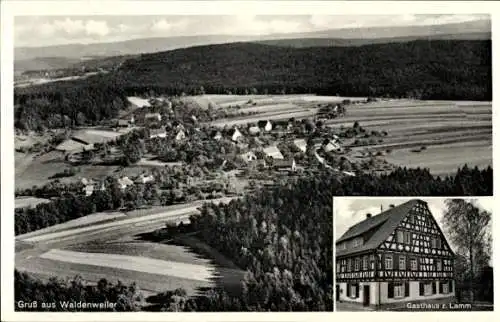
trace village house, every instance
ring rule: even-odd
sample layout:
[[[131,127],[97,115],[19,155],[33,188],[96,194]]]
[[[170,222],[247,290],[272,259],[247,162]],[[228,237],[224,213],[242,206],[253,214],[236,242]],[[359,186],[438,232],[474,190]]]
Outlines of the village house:
[[[94,190],[94,184],[87,184],[83,189],[84,192],[87,197],[92,195]]]
[[[238,141],[244,137],[242,133],[236,127],[231,129],[228,132],[228,134],[233,142],[237,142]]]
[[[292,157],[292,159],[288,159],[278,160],[280,159],[273,160],[273,164],[272,166],[275,170],[279,170],[281,171],[285,170],[294,172],[297,170],[297,166],[295,161]]]
[[[258,127],[262,129],[267,132],[271,131],[273,128],[273,124],[268,120],[264,121],[259,121],[258,123]]]
[[[176,135],[175,140],[178,141],[184,140],[186,138],[186,134],[185,134],[184,130],[179,130]]]
[[[258,135],[260,132],[260,128],[257,126],[253,126],[249,127],[248,131],[250,135]]]
[[[129,125],[130,125],[128,120],[124,119],[119,119],[117,123],[117,127],[129,127]]]
[[[297,139],[293,141],[294,145],[302,152],[305,153],[307,149],[307,143],[305,139]]]
[[[134,182],[131,180],[126,176],[118,179],[118,184],[120,188],[120,189],[124,190],[125,189],[129,186],[134,185]]]
[[[342,152],[342,147],[336,142],[332,140],[328,140],[323,143],[323,150],[328,153],[333,151],[336,152]]]
[[[213,139],[218,141],[222,139],[222,133],[219,131],[213,131],[211,136],[212,136]]]
[[[148,121],[161,121],[162,118],[160,113],[146,113],[145,116],[145,120]]]
[[[265,155],[274,159],[284,159],[284,157],[279,149],[275,146],[271,146],[264,148],[263,151],[265,154]]]
[[[149,132],[149,137],[152,138],[157,138],[155,137],[162,138],[166,138],[167,134],[166,130],[164,129],[150,129]]]
[[[142,174],[136,178],[135,182],[140,184],[144,184],[150,182],[154,182],[155,180],[154,176],[152,175],[148,175]]]
[[[257,160],[257,157],[255,153],[251,151],[241,154],[240,155],[240,156],[244,161],[249,162]]]
[[[374,216],[367,214],[366,219],[350,227],[336,242],[336,301],[354,302],[366,306],[378,306],[393,303],[424,301],[439,299],[453,299],[455,292],[454,269],[454,254],[425,201],[413,199]]]

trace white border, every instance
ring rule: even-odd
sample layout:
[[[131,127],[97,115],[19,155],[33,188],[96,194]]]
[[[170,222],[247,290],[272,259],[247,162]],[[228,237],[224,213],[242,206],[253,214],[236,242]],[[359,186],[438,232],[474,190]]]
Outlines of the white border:
[[[179,1],[23,1],[1,1],[1,81],[2,88],[1,97],[1,145],[2,157],[1,164],[2,184],[1,209],[2,217],[1,221],[2,294],[2,321],[84,321],[88,320],[101,321],[170,321],[174,320],[191,321],[265,321],[269,320],[288,321],[345,319],[368,318],[364,313],[220,313],[111,313],[107,314],[99,313],[14,313],[12,280],[14,263],[14,236],[13,232],[14,192],[14,172],[13,107],[13,48],[13,17],[17,15],[160,15],[185,14],[198,15],[231,14],[398,14],[406,13],[477,14],[491,14],[493,35],[498,35],[494,9],[500,7],[497,3],[485,1],[411,1],[339,1],[335,2],[327,1],[199,1],[195,2]],[[492,312],[444,313],[437,315],[430,313],[379,313],[376,318],[385,321],[400,321],[442,320],[444,316],[460,321],[492,317]],[[494,102],[493,107],[493,137],[496,132],[495,128],[498,124]],[[494,247],[494,268],[496,277],[499,262]],[[494,169],[498,168],[495,147],[493,147]],[[498,45],[494,40],[493,45],[493,53],[500,53]],[[499,228],[497,221],[493,219],[494,235]],[[493,66],[494,80],[498,78],[498,69]],[[499,90],[498,83],[493,83],[493,94]],[[496,176],[494,182],[495,187],[500,186]],[[500,291],[495,283],[496,292],[500,297]],[[495,303],[500,299],[495,295]]]

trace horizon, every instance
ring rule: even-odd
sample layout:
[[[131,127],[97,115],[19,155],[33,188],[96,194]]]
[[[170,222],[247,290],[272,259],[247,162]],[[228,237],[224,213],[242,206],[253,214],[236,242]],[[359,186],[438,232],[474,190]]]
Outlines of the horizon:
[[[311,33],[332,30],[375,28],[387,28],[428,26],[491,20],[490,15],[472,14],[467,15],[408,14],[404,15],[245,15],[224,15],[184,16],[177,15],[161,16],[19,16],[14,19],[14,48],[28,48],[47,47],[67,45],[86,45],[122,42],[145,39],[185,37],[225,36],[244,37],[262,37],[278,35],[283,36],[300,33]]]

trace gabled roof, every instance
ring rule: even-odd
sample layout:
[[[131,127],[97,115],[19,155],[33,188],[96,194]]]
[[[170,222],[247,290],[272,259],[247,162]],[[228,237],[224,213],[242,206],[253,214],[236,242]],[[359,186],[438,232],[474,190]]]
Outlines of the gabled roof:
[[[350,227],[336,242],[336,244],[353,238],[361,235],[373,229],[377,229],[373,234],[362,246],[344,250],[336,249],[336,256],[342,256],[369,250],[376,249],[396,228],[414,206],[420,202],[423,203],[421,200],[413,199],[383,212],[378,215],[368,218]]]
[[[264,148],[263,151],[266,155],[271,157],[275,159],[282,159],[284,158],[280,150],[275,146],[271,146]]]

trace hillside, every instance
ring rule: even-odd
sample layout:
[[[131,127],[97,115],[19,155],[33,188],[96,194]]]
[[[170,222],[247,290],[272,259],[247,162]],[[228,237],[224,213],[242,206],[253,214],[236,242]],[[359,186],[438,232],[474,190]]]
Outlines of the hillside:
[[[33,60],[30,69],[35,68],[39,69],[46,65],[35,62],[39,59],[45,60],[45,57],[64,57],[68,59],[102,56],[110,56],[133,55],[144,53],[150,53],[204,45],[238,42],[254,42],[271,40],[296,39],[338,39],[334,41],[327,41],[320,46],[350,46],[363,44],[384,43],[396,41],[400,38],[404,41],[431,37],[438,35],[451,37],[442,39],[457,39],[454,35],[483,34],[486,38],[491,32],[491,20],[479,20],[470,22],[424,26],[378,27],[352,28],[337,29],[298,33],[276,34],[257,36],[227,35],[206,35],[134,39],[125,41],[104,43],[78,44],[72,44],[38,47],[15,47],[16,71],[19,67],[25,69],[22,65],[28,65],[28,61]],[[459,39],[477,39],[475,35],[473,38],[463,38],[461,35]],[[17,62],[25,61],[21,64]]]
[[[269,45],[300,48],[307,47],[321,47],[360,46],[374,44],[379,44],[403,42],[407,42],[419,40],[491,40],[491,32],[479,32],[477,33],[445,34],[441,35],[419,36],[409,36],[389,38],[359,39],[329,38],[304,38],[284,39],[268,40],[258,41],[257,43],[265,45]]]
[[[351,47],[329,47],[295,48],[272,46],[248,43],[237,43],[196,47],[152,54],[145,54],[136,59],[127,60],[116,73],[110,75],[111,81],[124,87],[125,91],[146,91],[153,89],[161,92],[188,93],[203,86],[207,93],[243,92],[247,89],[255,88],[261,93],[265,92],[272,93],[278,92],[293,93],[313,92],[319,94],[340,94],[346,96],[404,96],[413,95],[427,99],[454,99],[491,100],[492,77],[491,72],[491,41],[453,41],[447,40],[421,41]]]

